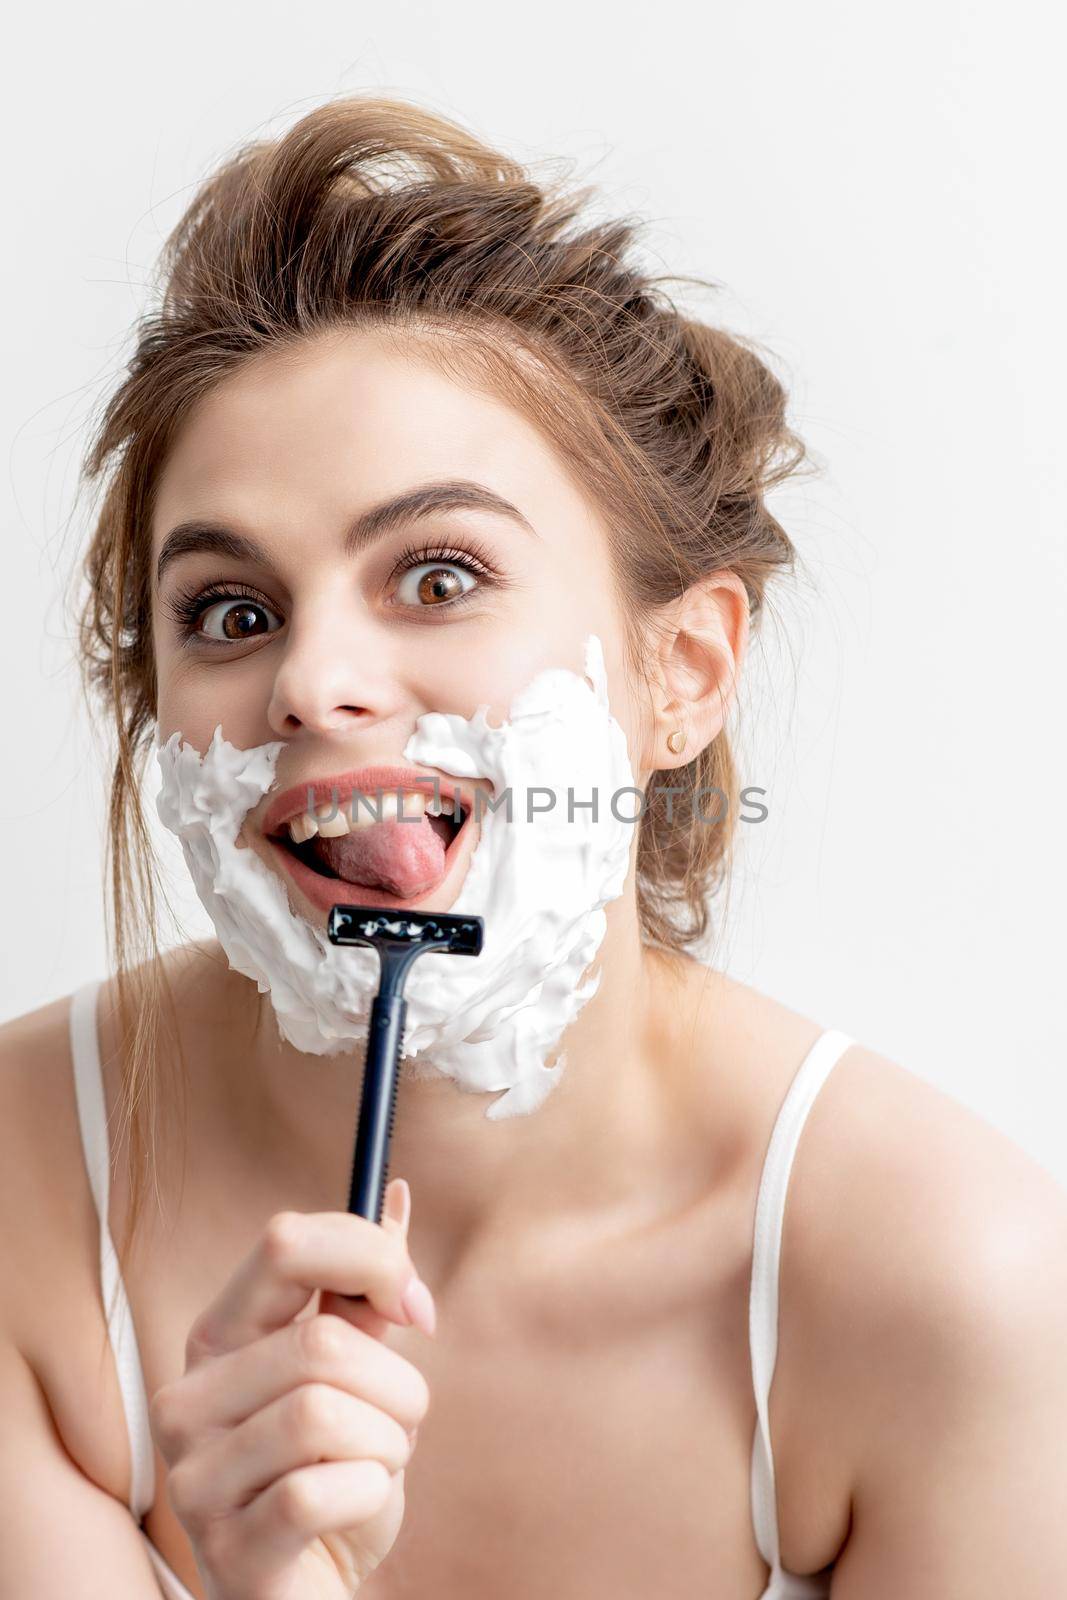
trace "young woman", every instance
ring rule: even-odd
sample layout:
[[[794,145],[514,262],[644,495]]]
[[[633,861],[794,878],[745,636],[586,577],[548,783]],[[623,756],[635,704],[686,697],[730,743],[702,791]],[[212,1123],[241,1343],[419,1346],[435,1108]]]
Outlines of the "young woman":
[[[594,224],[459,128],[403,104],[357,97],[320,107],[280,140],[245,149],[206,184],[167,245],[165,293],[107,410],[86,469],[107,485],[88,558],[81,634],[89,681],[103,691],[119,740],[111,804],[116,955],[114,976],[7,1024],[0,1034],[0,1190],[5,1216],[0,1302],[0,1591],[41,1600],[145,1600],[153,1593],[219,1600],[486,1599],[745,1600],[831,1595],[837,1600],[1045,1600],[1062,1589],[1067,1498],[1067,1200],[1010,1141],[896,1063],[692,958],[727,867],[741,790],[724,731],[768,579],[793,553],[763,496],[803,459],[779,385],[751,347],[682,315],[633,263],[629,224]],[[487,1119],[488,1098],[433,1070],[402,1077],[383,1223],[345,1213],[361,1051],[303,1051],[270,1023],[284,984],[253,984],[231,934],[160,953],[138,782],[152,734],[206,752],[218,728],[235,752],[277,745],[275,785],[248,804],[238,841],[284,891],[293,925],[322,929],[336,880],[297,805],[270,810],[281,791],[398,766],[412,784],[451,769],[404,756],[419,721],[433,711],[501,726],[538,673],[581,669],[594,636],[636,784],[650,796],[595,953],[599,987],[571,1007],[551,1091],[524,1114]],[[492,786],[479,770],[464,782],[463,828],[425,824],[447,848],[407,898],[378,877],[379,902],[443,911],[459,901],[484,835],[472,798]],[[728,800],[719,826],[694,814],[702,789]]]

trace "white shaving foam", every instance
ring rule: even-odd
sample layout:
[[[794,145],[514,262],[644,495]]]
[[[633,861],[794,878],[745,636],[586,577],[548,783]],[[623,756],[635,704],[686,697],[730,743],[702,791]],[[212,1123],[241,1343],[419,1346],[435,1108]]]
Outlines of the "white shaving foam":
[[[403,753],[405,761],[459,777],[488,779],[495,798],[512,793],[511,821],[503,808],[483,813],[477,843],[451,913],[484,918],[483,950],[476,958],[428,952],[415,961],[406,983],[405,1074],[427,1076],[409,1063],[420,1056],[467,1091],[505,1091],[486,1111],[491,1119],[532,1112],[559,1081],[564,1059],[547,1065],[568,1025],[599,988],[600,974],[586,975],[606,933],[605,905],[622,894],[637,829],[632,819],[639,805],[623,730],[609,711],[602,646],[594,634],[585,643],[585,677],[566,669],[543,670],[516,696],[501,727],[490,727],[484,705],[469,719],[436,711],[420,717]],[[175,733],[156,752],[163,779],[156,806],[163,822],[179,839],[199,898],[210,917],[231,966],[269,993],[280,1032],[297,1050],[322,1056],[351,1051],[362,1041],[379,971],[378,956],[370,948],[334,946],[322,930],[291,910],[284,880],[236,839],[245,816],[273,786],[283,740],[243,750],[226,742],[219,723],[203,756]],[[553,809],[528,815],[528,794],[536,805],[548,805],[547,789],[556,797]],[[580,804],[597,796],[596,813]]]

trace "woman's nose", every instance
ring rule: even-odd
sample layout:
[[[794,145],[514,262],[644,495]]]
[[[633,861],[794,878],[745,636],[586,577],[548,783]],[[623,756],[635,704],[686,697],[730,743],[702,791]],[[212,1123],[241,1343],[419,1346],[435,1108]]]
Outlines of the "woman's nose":
[[[342,630],[342,638],[321,628],[300,638],[291,634],[284,657],[275,674],[266,718],[275,735],[289,740],[301,729],[318,734],[340,733],[389,714],[391,698],[382,667],[365,639],[357,639],[358,629]]]

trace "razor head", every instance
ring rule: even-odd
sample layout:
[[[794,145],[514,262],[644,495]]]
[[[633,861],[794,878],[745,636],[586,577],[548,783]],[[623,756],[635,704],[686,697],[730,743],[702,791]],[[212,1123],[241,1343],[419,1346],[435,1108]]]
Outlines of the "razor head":
[[[440,913],[423,913],[408,910],[384,911],[379,907],[337,904],[328,912],[327,935],[332,943],[343,946],[362,945],[390,949],[433,948],[453,954],[476,955],[481,953],[484,922],[480,916],[458,916]]]

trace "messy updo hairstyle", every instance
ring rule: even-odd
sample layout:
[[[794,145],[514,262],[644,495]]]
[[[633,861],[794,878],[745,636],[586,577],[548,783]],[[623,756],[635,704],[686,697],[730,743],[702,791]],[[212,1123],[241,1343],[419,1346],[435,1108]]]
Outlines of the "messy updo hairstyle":
[[[453,122],[403,101],[358,95],[322,104],[277,139],[249,142],[202,183],[162,250],[157,299],[137,324],[135,350],[94,431],[82,473],[97,495],[77,617],[84,686],[104,700],[117,737],[108,814],[109,925],[123,1027],[122,1124],[129,1139],[131,1229],[146,1181],[155,1056],[167,987],[157,957],[159,887],[141,803],[141,779],[157,712],[150,611],[150,534],[153,500],[170,444],[190,411],[212,387],[256,357],[348,329],[386,326],[460,377],[490,389],[537,424],[603,515],[636,668],[642,623],[699,579],[726,568],[741,578],[755,623],[770,573],[793,562],[793,545],[765,503],[766,492],[805,462],[804,446],[787,425],[784,389],[748,340],[682,314],[661,286],[636,260],[638,227],[632,220],[593,221],[583,215],[589,192],[542,182]],[[638,840],[636,895],[644,940],[680,952],[709,930],[709,900],[727,879],[740,795],[726,728],[685,767],[652,774]],[[689,800],[701,789],[713,797],[698,810]],[[667,784],[676,789],[672,807],[656,793]]]

